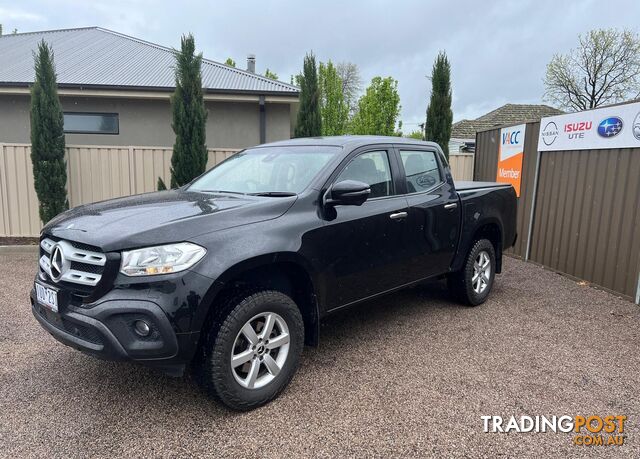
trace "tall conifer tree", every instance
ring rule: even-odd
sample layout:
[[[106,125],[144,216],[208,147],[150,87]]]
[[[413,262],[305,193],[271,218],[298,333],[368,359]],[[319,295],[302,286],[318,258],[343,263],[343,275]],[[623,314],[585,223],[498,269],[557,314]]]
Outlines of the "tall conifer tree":
[[[312,137],[322,135],[322,123],[320,109],[320,92],[318,82],[318,75],[315,56],[312,52],[305,56],[303,68],[303,73],[298,77],[297,81],[301,88],[300,99],[300,105],[297,117],[297,121],[294,133],[295,137]]]
[[[66,164],[65,159],[65,145],[63,112],[58,96],[53,51],[43,39],[38,45],[38,50],[34,53],[35,69],[35,78],[31,93],[30,119],[31,123],[31,158],[32,162],[35,188],[39,203],[39,217],[45,224],[58,214],[68,209]]]
[[[181,44],[181,51],[176,54],[176,66],[175,71],[176,87],[171,99],[173,118],[172,127],[176,135],[171,162],[171,187],[176,188],[186,184],[205,171],[208,158],[206,143],[206,126],[207,112],[204,104],[201,72],[202,54],[195,54],[195,44],[193,36],[190,34],[182,37]]]
[[[430,101],[427,109],[425,131],[425,139],[439,144],[447,158],[449,157],[448,145],[451,135],[453,115],[451,107],[452,100],[451,77],[451,73],[450,64],[446,55],[444,52],[440,52],[437,57],[432,70],[432,89]]]

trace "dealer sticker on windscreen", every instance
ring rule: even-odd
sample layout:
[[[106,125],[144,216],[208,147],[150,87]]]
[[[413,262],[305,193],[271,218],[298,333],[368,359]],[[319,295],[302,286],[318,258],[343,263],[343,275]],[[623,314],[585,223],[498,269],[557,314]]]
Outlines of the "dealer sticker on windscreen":
[[[58,304],[57,291],[39,284],[40,283],[35,282],[35,286],[37,301],[41,304],[45,306],[55,312],[58,312]]]

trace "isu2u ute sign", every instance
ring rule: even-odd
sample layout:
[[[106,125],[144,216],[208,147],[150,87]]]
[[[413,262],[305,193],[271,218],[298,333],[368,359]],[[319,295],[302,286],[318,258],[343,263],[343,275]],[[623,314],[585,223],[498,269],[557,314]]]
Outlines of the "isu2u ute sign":
[[[520,197],[523,156],[526,126],[525,124],[501,129],[496,182],[511,184],[514,188],[517,196]]]

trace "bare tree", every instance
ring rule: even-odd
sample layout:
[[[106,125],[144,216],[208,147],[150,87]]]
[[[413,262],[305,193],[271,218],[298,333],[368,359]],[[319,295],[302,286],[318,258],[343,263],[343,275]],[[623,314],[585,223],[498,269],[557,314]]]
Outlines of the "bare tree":
[[[342,81],[342,88],[344,99],[348,106],[350,116],[353,116],[357,110],[358,106],[358,99],[362,90],[362,79],[357,65],[349,62],[343,62],[336,65],[338,75]]]
[[[544,80],[545,88],[544,100],[557,104],[566,109],[578,111],[640,97],[640,40],[637,34],[627,30],[621,31],[614,29],[598,29],[590,31],[586,36],[579,35],[579,48],[570,51],[567,55],[556,54],[548,64]]]

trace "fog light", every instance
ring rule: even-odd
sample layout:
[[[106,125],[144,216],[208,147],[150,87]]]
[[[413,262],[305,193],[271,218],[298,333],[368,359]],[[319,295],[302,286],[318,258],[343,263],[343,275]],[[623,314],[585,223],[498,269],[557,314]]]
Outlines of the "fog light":
[[[141,320],[137,320],[134,325],[136,333],[143,337],[149,336],[150,332],[150,327],[145,321]]]

